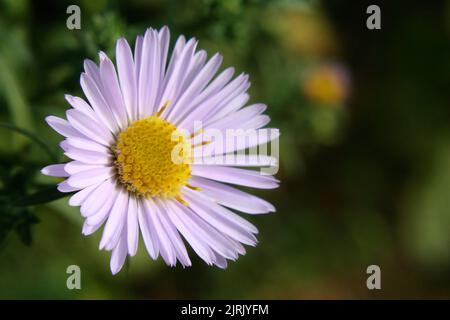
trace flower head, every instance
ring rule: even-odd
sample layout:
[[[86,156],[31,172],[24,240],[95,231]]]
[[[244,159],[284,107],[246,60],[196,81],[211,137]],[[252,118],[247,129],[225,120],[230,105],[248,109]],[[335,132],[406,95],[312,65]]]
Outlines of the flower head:
[[[46,175],[68,178],[58,185],[60,192],[75,192],[69,199],[70,206],[80,206],[81,215],[85,218],[82,233],[89,236],[104,225],[100,248],[112,251],[110,267],[113,274],[121,270],[127,255],[134,256],[137,251],[140,233],[150,256],[155,260],[160,255],[167,264],[173,266],[179,261],[184,266],[192,265],[183,238],[207,264],[225,268],[228,260],[235,260],[246,252],[243,244],[255,246],[257,228],[230,209],[250,214],[261,214],[275,211],[274,207],[264,200],[233,187],[228,184],[267,189],[278,187],[278,182],[272,175],[241,167],[259,167],[273,165],[273,157],[237,154],[231,161],[223,161],[223,155],[258,146],[278,137],[278,130],[272,129],[268,135],[260,135],[268,130],[262,128],[271,120],[263,113],[266,107],[263,103],[245,106],[249,98],[246,92],[250,86],[247,75],[242,74],[233,79],[234,68],[228,68],[216,75],[223,59],[218,53],[207,61],[206,51],[196,51],[197,40],[178,37],[169,59],[169,30],[165,26],[160,30],[148,29],[144,36],[137,36],[134,53],[124,38],[117,40],[116,53],[117,72],[112,61],[101,51],[99,65],[86,59],[81,77],[81,86],[87,100],[66,94],[66,99],[72,108],[66,111],[66,119],[50,116],[45,119],[51,127],[65,138],[61,143],[64,154],[72,160],[67,163],[50,165],[41,170]],[[230,144],[214,139],[205,139],[208,129],[223,134],[229,129],[255,130],[257,139],[246,139]],[[196,122],[201,122],[202,129],[196,129]]]

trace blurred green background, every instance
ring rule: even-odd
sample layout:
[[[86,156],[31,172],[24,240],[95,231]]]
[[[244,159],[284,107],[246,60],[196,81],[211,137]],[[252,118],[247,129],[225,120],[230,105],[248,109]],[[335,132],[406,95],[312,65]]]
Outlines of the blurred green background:
[[[242,298],[246,299],[363,298],[450,298],[450,1],[373,2],[381,6],[382,30],[369,31],[366,27],[368,1],[267,0],[119,1],[54,1],[0,0],[0,298],[61,298],[65,299],[144,298]],[[251,76],[251,101],[268,103],[272,126],[281,128],[279,189],[257,193],[277,205],[277,214],[249,218],[260,229],[259,245],[224,270],[208,267],[191,252],[194,267],[187,269],[166,267],[160,259],[153,263],[143,248],[116,277],[109,272],[109,253],[98,251],[100,232],[90,237],[81,236],[82,220],[78,209],[67,206],[67,197],[39,205],[42,195],[53,196],[52,188],[58,180],[40,175],[39,170],[56,158],[65,161],[57,146],[61,138],[43,122],[48,114],[63,115],[68,106],[63,93],[80,94],[79,78],[84,58],[97,59],[97,51],[104,50],[113,57],[116,38],[123,35],[131,42],[149,26],[158,27],[170,26],[173,41],[178,34],[197,37],[210,55],[219,50],[224,56],[224,66],[232,65]],[[372,264],[381,266],[382,290],[369,291],[366,287],[366,267]],[[68,290],[66,268],[72,264],[80,265],[82,273],[82,290]],[[72,3],[81,7],[81,30],[68,30],[66,9]]]

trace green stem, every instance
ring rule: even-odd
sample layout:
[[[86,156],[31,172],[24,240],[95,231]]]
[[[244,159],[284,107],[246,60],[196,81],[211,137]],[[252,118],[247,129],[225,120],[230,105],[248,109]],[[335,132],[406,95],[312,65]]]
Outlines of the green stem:
[[[11,67],[11,63],[6,60],[4,56],[0,55],[0,78],[0,94],[4,96],[14,125],[27,128],[32,133],[34,130],[31,111],[28,102],[27,102],[22,88],[16,74],[14,72]],[[22,147],[27,140],[22,140],[20,136],[13,136],[13,147],[16,149]],[[7,43],[5,47],[9,47]]]
[[[8,123],[2,122],[0,122],[0,127],[14,131],[23,135],[34,141],[34,142],[44,150],[45,150],[53,162],[57,163],[58,162],[58,158],[51,148],[46,144],[46,142],[31,132]]]
[[[55,185],[50,187],[46,188],[29,195],[26,195],[18,199],[14,204],[17,206],[28,206],[41,204],[50,202],[67,196],[73,193],[63,193],[58,190]]]

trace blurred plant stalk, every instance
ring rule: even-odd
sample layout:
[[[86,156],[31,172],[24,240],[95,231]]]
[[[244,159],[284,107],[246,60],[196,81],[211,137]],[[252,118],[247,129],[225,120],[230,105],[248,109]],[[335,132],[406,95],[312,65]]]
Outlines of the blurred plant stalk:
[[[34,130],[31,112],[22,90],[17,79],[4,58],[0,56],[0,88],[2,96],[4,97],[7,103],[8,110],[11,117],[11,123],[20,128],[25,128],[29,131],[33,132]],[[13,145],[16,150],[22,149],[25,145],[29,143],[29,139],[17,133],[12,133],[13,141]]]

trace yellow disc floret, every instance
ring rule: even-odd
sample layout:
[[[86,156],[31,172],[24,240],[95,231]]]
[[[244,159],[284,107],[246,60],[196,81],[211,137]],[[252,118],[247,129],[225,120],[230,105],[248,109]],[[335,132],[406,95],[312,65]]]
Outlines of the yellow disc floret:
[[[190,166],[187,161],[183,160],[191,147],[190,144],[174,125],[156,116],[150,116],[150,117],[136,121],[118,135],[117,142],[114,148],[116,158],[115,162],[119,180],[125,185],[128,190],[141,196],[150,197],[156,197],[177,198],[180,194],[180,188],[186,184],[191,172]]]

